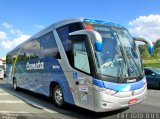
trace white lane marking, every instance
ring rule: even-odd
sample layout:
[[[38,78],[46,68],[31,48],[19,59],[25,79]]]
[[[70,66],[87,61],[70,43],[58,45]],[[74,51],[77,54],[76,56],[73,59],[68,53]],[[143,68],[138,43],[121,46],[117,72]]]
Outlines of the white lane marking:
[[[50,109],[48,109],[44,107],[43,110],[49,113],[59,113]]]
[[[4,92],[5,91],[0,88],[0,92]]]
[[[46,107],[39,104],[28,99],[24,99],[26,103],[28,103],[29,104],[37,107],[40,108],[49,113],[59,113]],[[23,98],[22,96],[21,98]]]
[[[12,95],[17,97],[24,101],[23,103],[25,103],[25,102],[29,104],[33,105],[39,108],[41,108],[45,111],[49,113],[59,113],[55,111],[48,108],[49,107],[43,106],[41,105],[28,99],[24,98],[24,97],[17,94],[4,88],[0,86],[1,90],[2,88],[4,92],[5,91]]]
[[[0,103],[6,103],[13,104],[11,103],[16,104],[21,104],[26,103],[22,101],[18,101],[8,100],[0,100]]]
[[[12,113],[16,114],[19,113],[23,113],[21,114],[26,113],[31,113],[31,112],[19,111],[0,111],[1,114],[4,113],[8,114]]]
[[[9,93],[0,93],[0,97],[1,96],[11,95]]]

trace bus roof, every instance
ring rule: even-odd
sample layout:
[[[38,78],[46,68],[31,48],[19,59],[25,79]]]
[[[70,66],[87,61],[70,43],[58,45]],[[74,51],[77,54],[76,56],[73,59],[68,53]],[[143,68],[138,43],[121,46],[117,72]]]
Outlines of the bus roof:
[[[98,20],[91,18],[74,18],[72,19],[68,19],[60,21],[50,25],[50,26],[47,27],[43,30],[37,33],[24,42],[19,45],[12,50],[10,52],[17,49],[18,48],[22,45],[29,41],[33,39],[35,39],[41,36],[42,35],[43,35],[51,31],[52,31],[52,30],[57,28],[71,23],[80,22],[93,23],[98,24],[102,24],[112,26],[123,28],[126,28],[118,24],[111,22],[104,21],[102,20]]]
[[[112,22],[100,20],[92,19],[88,18],[90,19],[87,18],[85,18],[84,17],[83,22],[86,22],[98,24],[102,24],[112,26],[123,28],[126,28],[123,26]]]
[[[126,28],[124,26],[111,22],[107,21],[99,20],[91,18],[76,18],[74,19],[68,19],[55,23],[54,25],[56,28],[62,26],[66,24],[77,22],[85,22],[98,24],[102,24],[112,26],[123,28]]]

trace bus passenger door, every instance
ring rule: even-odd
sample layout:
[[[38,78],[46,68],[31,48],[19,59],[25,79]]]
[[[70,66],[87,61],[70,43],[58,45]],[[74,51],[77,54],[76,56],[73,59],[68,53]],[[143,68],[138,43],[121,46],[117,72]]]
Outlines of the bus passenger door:
[[[75,97],[75,102],[78,106],[93,110],[94,108],[94,102],[93,89],[89,84],[91,85],[92,83],[92,78],[91,73],[92,75],[90,68],[91,70],[91,61],[90,63],[91,58],[89,54],[89,44],[86,35],[78,35],[71,37],[72,47],[70,62],[71,63],[73,68],[74,68],[72,78],[73,76],[73,80],[75,88],[75,93],[74,91]]]

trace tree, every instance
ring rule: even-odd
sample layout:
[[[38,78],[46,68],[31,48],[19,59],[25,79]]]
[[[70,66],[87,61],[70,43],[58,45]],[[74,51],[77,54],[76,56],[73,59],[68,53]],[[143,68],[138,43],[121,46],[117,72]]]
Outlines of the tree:
[[[155,44],[154,47],[154,51],[153,55],[151,55],[149,54],[147,49],[147,45],[140,45],[139,48],[141,56],[143,59],[160,59],[160,39],[158,39]]]
[[[139,48],[141,56],[143,59],[152,59],[152,57],[148,52],[147,45],[139,45]]]
[[[154,48],[154,52],[153,57],[157,59],[158,58],[159,60],[160,56],[160,39],[158,40],[157,40],[155,45]]]

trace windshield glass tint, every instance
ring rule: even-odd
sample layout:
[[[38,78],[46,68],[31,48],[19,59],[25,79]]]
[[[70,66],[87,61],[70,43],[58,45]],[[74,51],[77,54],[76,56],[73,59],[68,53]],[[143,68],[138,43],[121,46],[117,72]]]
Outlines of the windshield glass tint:
[[[154,69],[157,74],[160,74],[160,69]]]
[[[135,43],[131,37],[126,29],[119,28],[106,26],[104,25],[93,25],[93,29],[100,33],[102,37],[102,41],[103,45],[102,52],[100,52],[94,51],[97,53],[95,53],[97,61],[97,67],[98,71],[100,74],[112,76],[117,77],[135,77],[140,75],[141,72],[142,74],[142,69],[139,51]]]

